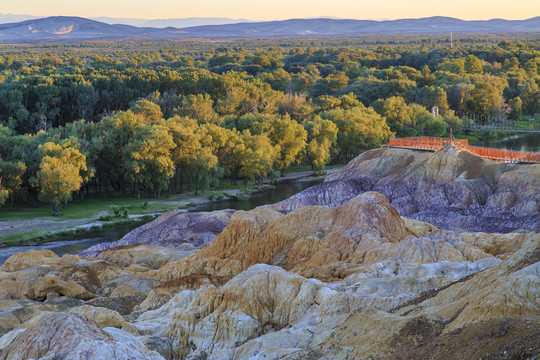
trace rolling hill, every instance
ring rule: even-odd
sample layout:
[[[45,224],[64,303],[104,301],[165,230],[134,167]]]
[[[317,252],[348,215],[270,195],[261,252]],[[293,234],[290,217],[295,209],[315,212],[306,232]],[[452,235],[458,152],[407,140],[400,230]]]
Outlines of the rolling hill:
[[[106,38],[140,38],[157,39],[187,37],[225,37],[270,36],[325,35],[386,34],[394,33],[398,34],[417,33],[439,33],[454,32],[458,33],[517,32],[540,32],[540,17],[523,20],[510,20],[498,19],[475,21],[468,21],[447,17],[435,17],[416,19],[387,20],[383,21],[322,18],[308,19],[294,19],[278,21],[258,22],[246,22],[231,24],[197,26],[180,28],[170,27],[165,28],[149,27],[141,27],[119,24],[111,24],[79,17],[57,16],[4,24],[0,24],[0,41],[17,42],[35,41],[84,40]]]

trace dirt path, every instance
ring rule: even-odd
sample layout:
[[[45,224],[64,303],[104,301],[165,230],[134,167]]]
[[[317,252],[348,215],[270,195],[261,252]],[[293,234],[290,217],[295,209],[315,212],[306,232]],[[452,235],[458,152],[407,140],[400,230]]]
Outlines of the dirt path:
[[[286,173],[284,177],[277,178],[277,183],[281,183],[301,181],[308,181],[313,180],[319,178],[323,178],[340,170],[341,169],[327,169],[325,175],[321,176],[313,176],[313,171],[311,170],[302,171],[290,173]]]
[[[9,235],[26,232],[41,231],[52,230],[61,228],[72,227],[82,225],[95,220],[95,219],[90,218],[84,219],[70,220],[62,221],[40,220],[36,219],[28,220],[12,221],[0,222],[0,236],[4,236]]]

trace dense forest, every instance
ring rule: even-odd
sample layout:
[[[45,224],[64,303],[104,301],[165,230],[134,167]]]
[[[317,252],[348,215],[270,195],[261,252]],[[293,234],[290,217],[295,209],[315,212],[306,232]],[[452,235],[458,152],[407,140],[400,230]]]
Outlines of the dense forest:
[[[76,195],[80,199],[92,191],[107,198],[113,192],[141,197],[218,187],[224,178],[237,182],[259,181],[268,176],[278,176],[295,163],[311,164],[315,171],[322,171],[328,162],[343,163],[365,150],[379,146],[392,136],[444,136],[450,127],[458,134],[464,117],[486,122],[498,119],[523,120],[540,112],[540,37],[462,36],[452,42],[444,36],[410,36],[319,38],[294,38],[215,40],[151,43],[134,42],[70,44],[0,45],[0,204],[47,202],[58,215],[63,204]],[[439,116],[429,112],[434,105],[439,108]]]

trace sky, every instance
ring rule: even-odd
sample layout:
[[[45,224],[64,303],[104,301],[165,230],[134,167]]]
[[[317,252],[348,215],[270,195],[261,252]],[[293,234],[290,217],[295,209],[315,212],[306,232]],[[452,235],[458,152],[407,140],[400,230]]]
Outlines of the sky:
[[[216,17],[241,18],[255,20],[271,20],[328,16],[332,17],[362,19],[391,19],[414,18],[433,16],[448,16],[468,20],[482,20],[495,18],[514,19],[524,19],[540,16],[540,0],[448,0],[444,1],[434,0],[194,0],[46,0],[26,0],[22,1],[0,0],[0,13],[25,14],[40,16],[62,15],[66,16],[131,18],[152,19],[199,17]]]

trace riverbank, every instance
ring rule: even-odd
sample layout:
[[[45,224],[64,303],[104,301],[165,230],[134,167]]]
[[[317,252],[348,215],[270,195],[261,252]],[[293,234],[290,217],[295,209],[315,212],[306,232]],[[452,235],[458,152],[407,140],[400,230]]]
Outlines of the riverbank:
[[[221,200],[238,201],[263,192],[271,191],[275,187],[267,182],[255,187],[250,187],[247,191],[243,189],[223,189],[213,191],[199,192],[196,196],[193,191],[160,199],[134,199],[126,198],[106,199],[88,199],[83,202],[70,204],[63,219],[50,216],[48,208],[44,207],[38,210],[30,209],[26,212],[20,211],[14,214],[3,209],[0,218],[10,218],[14,220],[0,221],[0,247],[20,245],[34,245],[67,238],[76,235],[80,236],[88,231],[106,227],[114,227],[119,225],[134,224],[139,226],[153,219],[164,212],[184,209],[189,210],[197,209]],[[298,167],[273,182],[277,184],[282,184],[294,182],[322,179],[327,175],[336,171],[342,166],[331,166],[325,176],[314,176],[312,171]],[[93,216],[80,216],[93,211]]]

